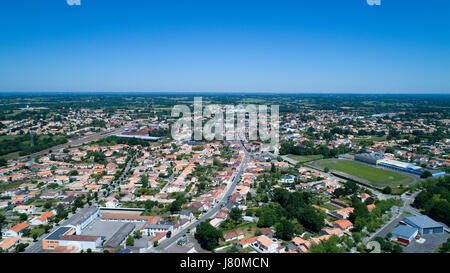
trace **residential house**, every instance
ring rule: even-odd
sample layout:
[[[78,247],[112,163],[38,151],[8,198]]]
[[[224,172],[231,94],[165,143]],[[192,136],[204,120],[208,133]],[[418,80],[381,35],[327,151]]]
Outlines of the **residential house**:
[[[2,237],[8,238],[15,237],[21,237],[24,230],[30,227],[29,223],[23,222],[16,225],[4,232],[3,231]]]

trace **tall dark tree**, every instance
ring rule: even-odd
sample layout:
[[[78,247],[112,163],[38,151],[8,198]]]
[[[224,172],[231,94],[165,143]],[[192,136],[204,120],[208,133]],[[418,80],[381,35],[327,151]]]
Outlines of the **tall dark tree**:
[[[217,247],[219,242],[220,238],[222,238],[222,232],[219,230],[210,225],[208,221],[204,221],[198,225],[196,230],[195,237],[199,243],[201,247],[207,250],[212,250]]]

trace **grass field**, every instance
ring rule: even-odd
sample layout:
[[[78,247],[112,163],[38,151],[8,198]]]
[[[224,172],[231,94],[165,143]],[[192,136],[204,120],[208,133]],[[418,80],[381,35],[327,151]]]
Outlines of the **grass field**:
[[[350,175],[364,179],[370,182],[375,184],[388,185],[398,185],[405,184],[413,182],[413,178],[404,174],[399,173],[387,170],[377,168],[373,167],[360,163],[352,161],[344,160],[334,160],[332,161],[324,161],[318,162],[318,165],[323,168],[327,167],[330,169],[336,170]]]
[[[321,159],[324,157],[321,155],[310,155],[304,156],[289,154],[287,157],[296,161],[298,161],[298,163],[303,163],[312,161]]]
[[[31,140],[29,135],[6,135],[4,136],[0,136],[0,158],[8,160],[20,157],[23,151],[22,155],[27,155],[34,152],[40,151],[65,142],[67,138],[66,136],[58,135],[51,136],[43,135],[38,135],[34,137],[35,145],[32,149],[31,146]]]

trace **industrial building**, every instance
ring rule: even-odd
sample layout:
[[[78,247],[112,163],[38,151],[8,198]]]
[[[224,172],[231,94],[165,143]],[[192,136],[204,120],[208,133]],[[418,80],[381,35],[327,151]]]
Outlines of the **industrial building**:
[[[425,215],[421,215],[419,216],[412,216],[403,218],[400,222],[400,225],[395,228],[392,232],[393,239],[403,243],[409,244],[414,238],[422,236],[428,234],[439,234],[444,232],[444,226]]]
[[[437,177],[445,175],[446,173],[445,171],[428,169],[417,166],[412,163],[404,162],[387,158],[385,158],[379,154],[374,153],[368,154],[368,153],[359,154],[355,155],[354,160],[374,165],[380,166],[398,171],[410,173],[416,175],[422,175],[425,171],[429,171],[433,177]]]
[[[112,237],[107,241],[105,243],[103,247],[107,250],[112,251],[113,251],[118,247],[122,246],[124,243],[127,237],[135,230],[136,226],[135,224],[131,223],[126,223],[121,226],[118,231],[114,233]]]
[[[415,216],[407,217],[402,220],[403,223],[415,228],[418,229],[419,234],[423,235],[426,234],[430,234],[443,233],[444,229],[443,225],[424,215],[420,215],[422,216]]]
[[[75,230],[73,227],[69,226],[62,226],[64,227],[60,227],[50,234],[45,238],[42,241],[42,248],[45,250],[53,250],[59,246],[59,241],[62,236],[69,235],[73,234]]]
[[[65,225],[72,226],[75,228],[75,234],[80,235],[82,230],[90,223],[99,216],[99,208],[97,207],[85,207],[87,208],[83,208],[79,211],[66,222]]]
[[[415,164],[403,162],[386,158],[384,158],[378,162],[378,165],[384,167],[391,169],[410,173],[418,175],[420,175],[424,172],[423,168],[420,167],[415,165]]]
[[[74,235],[75,231],[74,227],[70,226],[62,226],[47,236],[42,242],[42,248],[45,250],[61,250],[65,248],[71,248],[77,251],[86,251],[89,249],[97,252],[101,250],[104,239],[104,237],[100,236],[86,236]]]
[[[395,228],[392,232],[393,239],[399,242],[405,243],[408,244],[417,236],[418,232],[418,230],[417,229],[407,225],[399,225],[399,226]]]

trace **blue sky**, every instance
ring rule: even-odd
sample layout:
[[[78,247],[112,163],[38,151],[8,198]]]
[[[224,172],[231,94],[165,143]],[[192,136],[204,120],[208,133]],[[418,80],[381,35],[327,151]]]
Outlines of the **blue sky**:
[[[81,0],[81,6],[68,6],[65,0],[13,0],[0,3],[0,91],[129,91],[306,92],[385,93],[450,93],[450,2],[443,0],[381,0],[381,6],[368,6],[365,0],[280,0],[276,1],[224,0],[187,1],[167,0]]]

